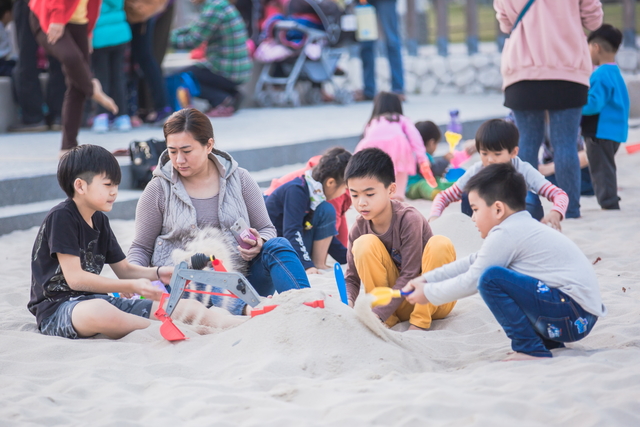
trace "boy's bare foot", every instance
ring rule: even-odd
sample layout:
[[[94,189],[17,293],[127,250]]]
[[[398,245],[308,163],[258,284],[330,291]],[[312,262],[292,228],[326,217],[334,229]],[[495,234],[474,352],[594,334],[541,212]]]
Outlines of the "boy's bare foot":
[[[118,108],[116,104],[112,98],[105,94],[100,83],[98,79],[94,78],[92,79],[93,89],[93,94],[92,99],[109,111],[113,113],[114,115],[118,113]]]
[[[411,331],[427,331],[430,329],[425,328],[421,328],[412,324],[410,324],[409,328],[406,330]]]
[[[538,357],[523,353],[519,352],[513,352],[508,355],[503,361],[520,361],[535,360],[546,359],[543,357]]]

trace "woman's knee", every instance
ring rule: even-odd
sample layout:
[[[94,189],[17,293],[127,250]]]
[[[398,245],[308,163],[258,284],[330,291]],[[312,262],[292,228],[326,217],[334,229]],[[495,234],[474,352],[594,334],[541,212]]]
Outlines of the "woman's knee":
[[[290,242],[286,238],[280,237],[276,237],[268,240],[264,242],[262,252],[272,253],[284,250],[286,251],[289,250],[294,251],[294,250]]]

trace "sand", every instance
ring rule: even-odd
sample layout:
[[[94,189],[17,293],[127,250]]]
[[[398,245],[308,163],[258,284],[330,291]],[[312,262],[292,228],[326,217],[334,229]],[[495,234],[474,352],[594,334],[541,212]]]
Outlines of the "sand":
[[[593,198],[582,198],[583,219],[563,221],[563,232],[575,241],[590,260],[601,259],[595,266],[609,315],[600,319],[588,338],[555,352],[553,359],[529,362],[501,362],[510,350],[510,342],[478,295],[460,301],[447,319],[435,321],[430,332],[400,332],[406,324],[387,331],[373,318],[364,299],[352,310],[339,301],[332,273],[311,276],[312,289],[276,296],[271,303],[280,305],[274,311],[254,318],[235,328],[202,336],[180,324],[189,340],[172,345],[159,335],[159,321],[116,342],[101,337],[78,341],[40,335],[36,330],[34,317],[26,310],[30,278],[29,255],[37,230],[20,231],[0,237],[0,258],[5,275],[0,286],[0,426],[49,425],[125,426],[129,425],[304,426],[326,425],[355,427],[373,425],[428,426],[640,426],[640,233],[637,223],[640,210],[640,187],[636,172],[640,166],[640,154],[619,153],[618,158],[623,211],[602,212]],[[433,226],[435,232],[450,236],[460,257],[477,250],[481,241],[472,223],[453,204]],[[113,229],[126,251],[134,234],[133,221],[113,221]],[[325,309],[306,307],[302,302],[325,299]],[[426,216],[431,202],[413,202]]]

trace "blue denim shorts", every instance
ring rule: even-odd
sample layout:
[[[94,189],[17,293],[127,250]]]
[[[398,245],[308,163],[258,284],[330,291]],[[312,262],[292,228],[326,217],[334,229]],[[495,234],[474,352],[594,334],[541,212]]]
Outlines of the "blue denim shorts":
[[[72,311],[77,304],[83,301],[88,301],[88,299],[82,299],[80,300],[70,300],[63,302],[53,314],[41,322],[40,329],[41,333],[47,335],[76,339],[80,338],[73,326],[72,321]],[[151,308],[153,303],[151,300],[143,299],[129,300],[105,295],[101,295],[96,297],[105,300],[120,310],[124,312],[147,318],[150,318]]]

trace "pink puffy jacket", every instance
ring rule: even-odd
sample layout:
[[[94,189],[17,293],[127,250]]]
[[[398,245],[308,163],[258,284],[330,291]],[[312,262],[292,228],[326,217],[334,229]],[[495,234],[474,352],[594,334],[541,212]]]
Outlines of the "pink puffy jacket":
[[[502,54],[501,70],[503,78],[503,89],[514,83],[524,80],[558,80],[569,81],[589,86],[589,78],[593,69],[583,27],[592,31],[600,27],[603,21],[603,12],[600,0],[535,0],[505,44]],[[526,4],[528,0],[494,0],[493,4],[502,32],[509,34],[520,12]]]

